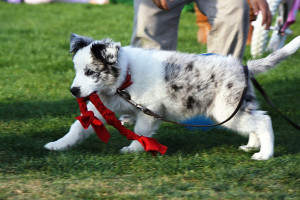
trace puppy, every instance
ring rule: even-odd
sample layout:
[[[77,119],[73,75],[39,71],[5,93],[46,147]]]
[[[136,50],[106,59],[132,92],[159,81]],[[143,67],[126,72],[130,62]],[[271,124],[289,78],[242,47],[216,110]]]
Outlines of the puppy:
[[[105,105],[114,112],[120,114],[127,114],[132,116],[137,120],[133,131],[140,135],[151,137],[158,128],[160,120],[144,114],[128,103],[116,93],[117,88],[123,83],[129,70],[131,74],[133,84],[126,89],[132,100],[169,119],[176,120],[182,120],[199,115],[205,115],[219,122],[224,121],[234,112],[240,99],[245,86],[245,76],[241,62],[230,56],[223,56],[211,54],[207,55],[201,55],[158,50],[147,50],[129,46],[123,47],[118,43],[109,39],[99,40],[72,34],[70,41],[70,52],[74,53],[73,60],[76,75],[70,90],[75,97],[86,97],[96,91]],[[248,79],[249,85],[245,98],[241,108],[235,116],[223,126],[249,137],[248,144],[240,147],[243,151],[248,151],[254,148],[260,148],[259,152],[255,153],[251,158],[257,160],[267,160],[273,156],[274,148],[274,136],[270,117],[263,111],[259,110],[252,85]],[[281,49],[262,59],[248,61],[247,65],[252,76],[271,68],[290,55],[297,51],[300,45],[300,35],[291,42]],[[84,129],[79,121],[75,121],[66,135],[57,141],[46,144],[45,148],[52,150],[64,150],[80,142],[93,133],[92,128]],[[132,152],[144,150],[139,142],[133,141],[128,147],[124,147],[121,152]],[[88,103],[88,109],[93,111],[101,121],[105,121],[92,104]]]

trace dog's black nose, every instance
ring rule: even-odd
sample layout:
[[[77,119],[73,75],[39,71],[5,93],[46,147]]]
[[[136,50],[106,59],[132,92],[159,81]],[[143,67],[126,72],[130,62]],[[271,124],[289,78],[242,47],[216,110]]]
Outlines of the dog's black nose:
[[[80,93],[80,88],[78,87],[72,87],[70,90],[70,91],[74,96],[78,96]]]

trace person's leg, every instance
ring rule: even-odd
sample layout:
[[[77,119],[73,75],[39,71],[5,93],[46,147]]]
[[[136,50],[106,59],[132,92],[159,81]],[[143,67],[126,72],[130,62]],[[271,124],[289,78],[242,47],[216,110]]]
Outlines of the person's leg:
[[[134,0],[134,8],[135,12],[134,21],[134,25],[131,43],[131,45],[136,47],[151,48],[170,50],[176,50],[177,45],[178,27],[180,16],[181,11],[185,4],[187,0],[178,0],[170,2],[169,10],[165,11],[160,9],[156,7],[152,0]]]
[[[197,0],[197,4],[201,12],[202,12],[208,17],[208,21],[212,24],[212,28],[209,34],[208,39],[207,48],[209,53],[215,53],[223,55],[232,55],[235,57],[242,59],[244,52],[247,38],[249,22],[249,7],[246,0],[239,1],[235,0]]]

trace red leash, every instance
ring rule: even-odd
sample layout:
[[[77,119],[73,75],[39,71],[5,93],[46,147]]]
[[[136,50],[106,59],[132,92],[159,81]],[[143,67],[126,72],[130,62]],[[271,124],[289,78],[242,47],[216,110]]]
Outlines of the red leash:
[[[114,113],[104,106],[104,105],[99,97],[96,93],[92,93],[88,98],[77,98],[77,99],[82,115],[75,118],[80,121],[83,127],[87,129],[91,124],[97,135],[103,142],[107,143],[110,137],[109,133],[102,122],[96,117],[95,117],[93,112],[87,110],[86,100],[90,100],[95,106],[99,112],[104,118],[108,124],[114,126],[122,135],[126,136],[128,140],[136,140],[140,142],[146,151],[151,152],[154,156],[158,152],[164,155],[167,149],[167,147],[158,143],[157,139],[137,135],[132,130],[126,129],[116,117]]]

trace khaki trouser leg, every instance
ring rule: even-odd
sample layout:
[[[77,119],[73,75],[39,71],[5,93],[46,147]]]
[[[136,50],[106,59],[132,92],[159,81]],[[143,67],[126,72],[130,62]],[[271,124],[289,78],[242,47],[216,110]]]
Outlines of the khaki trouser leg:
[[[198,27],[197,38],[198,42],[203,44],[207,44],[207,37],[211,29],[211,25],[210,25],[206,16],[200,12],[196,4],[195,3],[194,10],[195,8],[196,23]],[[256,17],[254,13],[253,9],[251,5],[251,0],[247,0],[250,9],[250,13],[249,15],[250,19],[248,35],[246,44],[249,45],[251,44],[252,35],[253,29],[253,25],[252,27],[251,22],[256,20]]]
[[[246,0],[211,0],[207,1],[203,0],[197,0],[196,2],[198,6],[200,11],[204,13],[208,17],[208,21],[212,24],[212,28],[208,36],[207,48],[209,53],[215,53],[223,55],[233,55],[233,56],[241,59],[243,56],[245,48],[247,38],[249,22],[249,8]]]
[[[134,21],[134,25],[131,43],[132,46],[147,48],[152,48],[170,50],[176,50],[177,44],[178,31],[178,27],[180,16],[181,11],[185,4],[187,0],[176,0],[169,3],[170,11],[164,11],[156,7],[152,0],[134,0],[134,6],[135,12]]]

